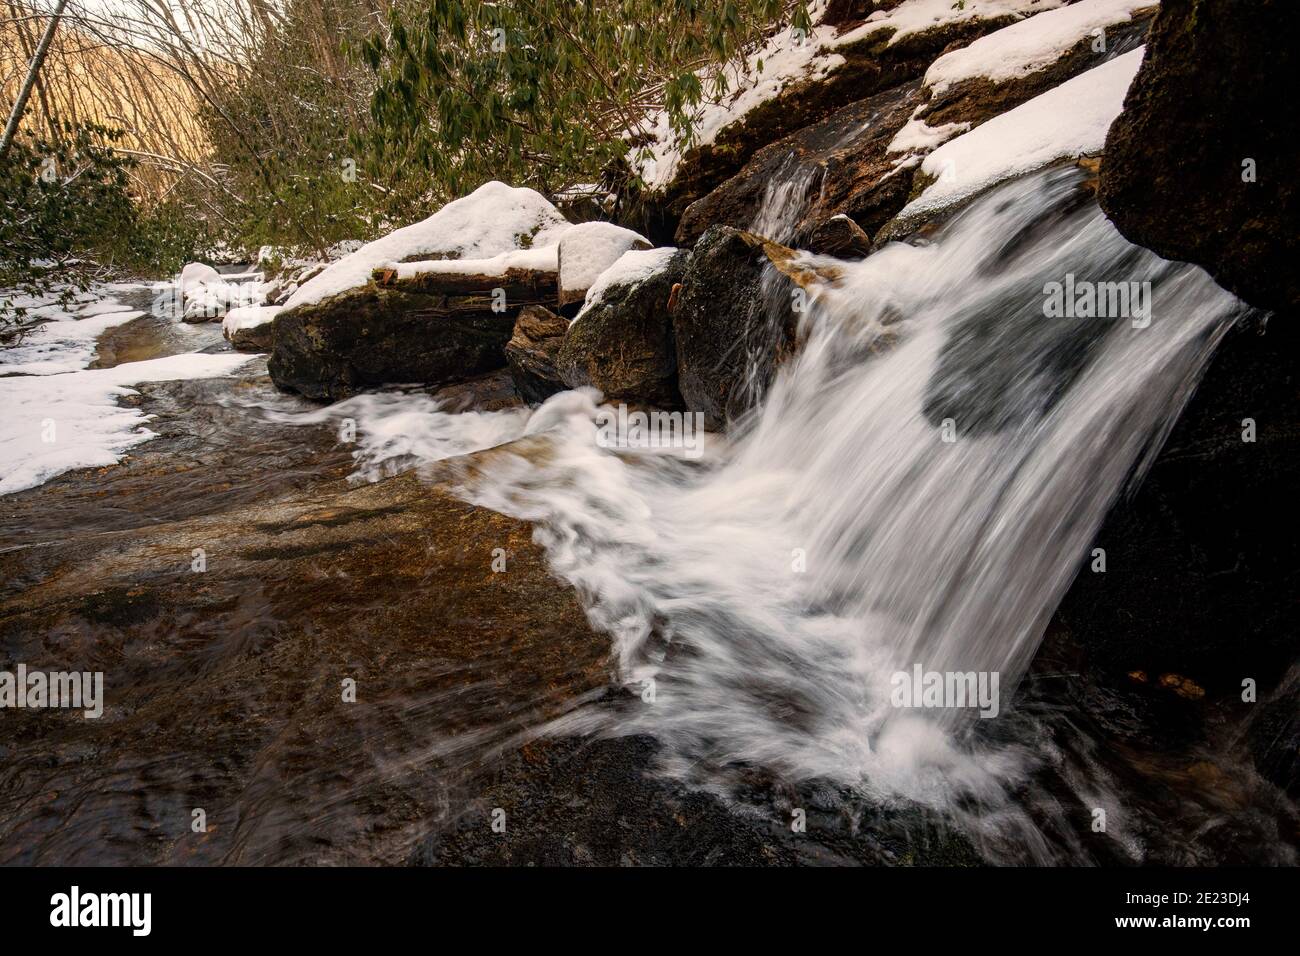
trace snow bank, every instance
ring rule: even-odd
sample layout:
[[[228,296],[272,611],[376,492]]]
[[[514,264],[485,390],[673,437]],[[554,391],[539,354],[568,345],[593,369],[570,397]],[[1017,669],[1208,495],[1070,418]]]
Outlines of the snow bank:
[[[942,145],[921,163],[921,172],[937,179],[903,209],[898,218],[904,220],[954,205],[1008,178],[1021,175],[1055,161],[1100,152],[1111,123],[1121,112],[1124,96],[1142,61],[1144,46],[1082,74]]]
[[[607,290],[615,286],[630,286],[652,277],[664,269],[679,250],[674,247],[663,247],[647,250],[634,250],[623,253],[614,263],[602,272],[587,291],[583,306],[570,324],[576,323],[590,309],[602,302]]]
[[[824,78],[847,62],[837,50],[886,30],[893,31],[886,45],[892,46],[907,37],[945,24],[1007,16],[1027,16],[1061,7],[1067,0],[966,0],[961,7],[953,0],[905,0],[892,10],[875,10],[863,24],[837,37],[837,27],[819,26],[802,38],[785,29],[771,38],[754,53],[723,70],[730,92],[720,99],[701,104],[694,115],[695,145],[710,145],[724,129],[743,120],[747,112],[776,97],[793,84]],[[687,144],[677,140],[666,113],[659,112],[648,118],[643,131],[650,140],[635,169],[651,190],[664,188],[675,176]]]
[[[1158,6],[1158,0],[1081,0],[1071,6],[1046,11],[985,36],[936,60],[926,73],[925,84],[935,97],[956,84],[976,78],[983,78],[999,83],[1021,78],[1049,67],[1079,42],[1092,36],[1094,30],[1103,30],[1129,22],[1137,11]]]
[[[787,29],[774,36],[753,54],[723,69],[730,93],[720,100],[702,103],[694,115],[695,145],[711,144],[723,129],[740,121],[756,107],[778,95],[793,83],[822,78],[845,63],[844,57],[824,48],[835,39],[836,27],[815,27],[809,36],[799,38]],[[637,172],[650,189],[661,189],[674,178],[687,144],[678,140],[666,112],[660,111],[648,118],[644,132],[650,137],[646,154],[638,159]]]
[[[373,269],[424,254],[431,259],[487,259],[528,246],[539,247],[554,244],[570,225],[553,205],[532,189],[511,187],[492,180],[469,195],[449,203],[424,221],[399,229],[354,251],[299,287],[285,302],[286,309],[309,304],[369,282]]]
[[[143,425],[150,418],[138,409],[118,405],[116,398],[134,393],[129,386],[147,382],[227,376],[250,359],[247,355],[191,353],[120,365],[109,369],[85,370],[56,375],[0,378],[0,405],[8,413],[0,419],[0,495],[13,493],[42,484],[49,479],[73,469],[114,465],[128,448],[156,436]]]
[[[561,305],[580,299],[604,272],[617,262],[624,253],[634,249],[649,249],[652,244],[638,233],[611,223],[597,221],[575,225],[565,233],[559,243],[559,301]]]
[[[892,45],[906,37],[941,26],[1008,16],[1026,17],[1063,6],[1068,0],[965,0],[964,4],[953,0],[907,0],[892,9],[874,11],[862,27],[848,33],[840,40],[842,44],[888,27],[895,31],[888,42]]]
[[[127,307],[110,298],[87,305],[74,315],[54,306],[37,310],[40,314],[51,315],[50,320],[36,326],[26,334],[18,345],[0,350],[0,375],[53,375],[82,369],[94,359],[98,337],[108,329],[141,317],[144,313]]]

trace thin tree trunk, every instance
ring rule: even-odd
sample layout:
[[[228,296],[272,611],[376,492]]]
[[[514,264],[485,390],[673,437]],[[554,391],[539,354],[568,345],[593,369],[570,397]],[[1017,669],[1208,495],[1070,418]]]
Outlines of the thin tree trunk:
[[[69,0],[60,0],[34,54],[26,77],[17,98],[0,142],[0,160],[5,156],[16,133],[28,100],[47,54],[60,18]]]

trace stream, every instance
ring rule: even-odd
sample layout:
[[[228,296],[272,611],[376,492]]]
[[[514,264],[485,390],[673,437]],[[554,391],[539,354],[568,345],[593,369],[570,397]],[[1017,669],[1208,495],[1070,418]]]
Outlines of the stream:
[[[1213,711],[1195,733],[1175,718],[1137,714],[1124,696],[1072,671],[1072,636],[1053,628],[1053,615],[1111,505],[1148,467],[1241,306],[1197,268],[1166,262],[1126,242],[1081,192],[1074,168],[1026,176],[978,200],[921,243],[892,245],[858,263],[820,262],[841,272],[801,318],[802,351],[779,372],[759,407],[695,460],[669,449],[607,448],[592,437],[602,398],[591,389],[561,393],[540,406],[453,411],[448,395],[394,388],[323,407],[274,390],[263,359],[230,353],[217,324],[186,326],[160,308],[156,285],[105,288],[59,331],[33,335],[0,363],[0,398],[8,413],[0,553],[27,574],[7,581],[3,593],[19,603],[54,579],[37,554],[178,522],[238,521],[266,502],[340,493],[412,472],[449,485],[461,501],[526,523],[551,572],[574,589],[591,627],[608,644],[608,687],[582,689],[541,671],[481,702],[473,690],[509,664],[496,651],[463,670],[444,666],[449,685],[389,684],[385,721],[344,739],[385,750],[376,781],[331,774],[283,730],[285,764],[326,804],[323,843],[399,861],[451,815],[383,802],[375,785],[451,788],[535,739],[655,741],[644,770],[659,785],[706,794],[739,818],[781,817],[805,805],[854,834],[893,814],[959,832],[981,860],[999,863],[1296,863],[1296,810],[1239,756],[1240,721]],[[40,748],[8,740],[0,746],[0,830],[12,839],[38,833],[55,859],[76,833],[102,840],[82,861],[137,859],[137,847],[159,841],[163,817],[191,804],[225,758],[188,767],[184,753],[117,754],[123,800],[99,800],[90,827],[58,835],[103,779],[72,775],[43,814],[33,812]],[[111,694],[148,696],[161,674],[184,687],[298,626],[269,596],[242,592],[234,632],[187,618],[185,642],[169,643],[164,615],[146,656],[117,670]],[[223,844],[215,859],[260,863],[317,859],[296,842],[309,825],[268,765],[256,796],[240,797],[241,843]],[[1045,318],[1044,287],[1068,274],[1086,282],[1122,275],[1150,285],[1149,315]],[[970,707],[900,708],[892,697],[898,673],[927,672],[997,675],[997,719],[983,720]],[[67,645],[120,644],[130,613],[60,637]],[[35,444],[44,420],[77,434],[80,460]],[[14,658],[35,639],[25,617],[0,648]],[[367,593],[371,604],[418,602],[420,593]],[[264,690],[247,689],[249,708],[265,709]],[[340,573],[326,585],[337,594],[355,585]],[[561,685],[560,706],[531,708]]]

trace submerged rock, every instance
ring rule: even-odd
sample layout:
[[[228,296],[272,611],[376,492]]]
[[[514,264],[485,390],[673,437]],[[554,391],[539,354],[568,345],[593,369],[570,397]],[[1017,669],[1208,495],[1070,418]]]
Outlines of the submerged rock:
[[[38,548],[12,549],[0,559],[0,646],[34,668],[102,670],[105,703],[103,719],[28,710],[7,713],[0,724],[8,797],[0,811],[0,863],[255,864],[400,863],[445,808],[450,788],[523,730],[558,716],[609,680],[608,639],[592,632],[575,593],[552,576],[527,524],[460,501],[407,475],[354,489],[338,478],[182,521],[138,518],[137,526],[93,534],[55,534]],[[191,809],[206,808],[207,831],[191,831]],[[191,552],[199,547],[208,554],[205,573],[193,573]]]
[[[540,402],[566,387],[556,368],[555,359],[569,325],[568,320],[542,306],[530,306],[520,310],[511,338],[505,347],[505,354],[516,389],[521,397],[527,402]]]
[[[679,407],[682,402],[676,386],[677,359],[669,304],[674,287],[683,280],[691,255],[687,250],[660,249],[625,253],[590,292],[585,307],[566,332],[555,363],[567,387],[596,386],[608,400],[642,403],[669,408]]]
[[[1126,98],[1124,111],[1108,131],[1099,197],[1103,208],[1125,237],[1167,258],[1194,262],[1206,268],[1220,284],[1254,305],[1274,310],[1300,307],[1300,189],[1294,171],[1300,167],[1300,112],[1283,102],[1300,69],[1296,8],[1287,0],[1163,0],[1141,68]]]

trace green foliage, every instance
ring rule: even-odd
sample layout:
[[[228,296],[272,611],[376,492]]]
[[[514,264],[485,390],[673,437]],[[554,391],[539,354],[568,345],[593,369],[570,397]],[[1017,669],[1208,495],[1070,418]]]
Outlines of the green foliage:
[[[401,167],[428,170],[445,195],[459,195],[491,177],[548,191],[597,178],[630,149],[624,132],[637,129],[647,110],[663,106],[678,134],[689,135],[692,109],[707,95],[725,92],[726,82],[720,67],[790,12],[793,26],[811,29],[805,4],[773,0],[534,0],[501,3],[488,0],[433,0],[417,12],[391,14],[387,36],[367,39],[356,51],[380,78],[371,105],[370,169]]]
[[[0,290],[0,326],[15,323],[26,311],[14,301],[18,296],[53,297],[67,302],[95,278],[133,269],[156,271],[161,260],[169,264],[189,257],[202,241],[201,228],[192,221],[178,221],[164,208],[142,218],[129,195],[127,173],[134,162],[113,150],[122,132],[95,124],[66,125],[57,142],[20,134],[0,162]]]
[[[374,82],[366,69],[342,54],[343,43],[370,30],[369,5],[361,0],[289,0],[279,21],[269,27],[247,58],[246,68],[236,73],[202,115],[217,157],[226,165],[225,183],[229,192],[223,205],[232,226],[230,240],[245,247],[269,245],[319,255],[339,240],[370,236],[378,230],[389,198],[381,183],[363,176],[354,141],[366,129],[368,100]]]

